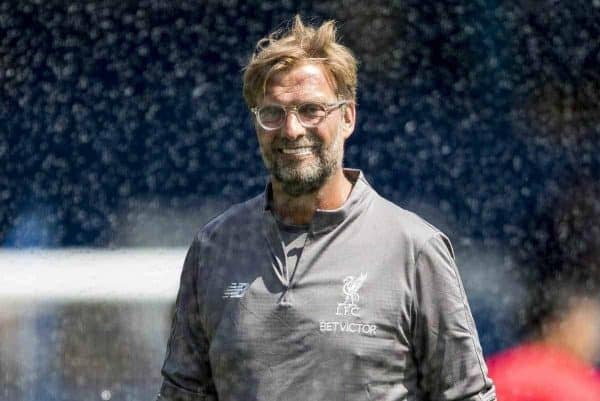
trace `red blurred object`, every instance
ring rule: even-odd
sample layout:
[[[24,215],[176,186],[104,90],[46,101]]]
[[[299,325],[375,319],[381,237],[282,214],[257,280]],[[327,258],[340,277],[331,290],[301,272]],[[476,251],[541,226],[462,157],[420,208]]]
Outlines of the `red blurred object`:
[[[488,361],[489,374],[495,383],[498,401],[600,401],[600,373],[583,361],[560,349],[539,343],[532,343],[513,348],[493,356]]]

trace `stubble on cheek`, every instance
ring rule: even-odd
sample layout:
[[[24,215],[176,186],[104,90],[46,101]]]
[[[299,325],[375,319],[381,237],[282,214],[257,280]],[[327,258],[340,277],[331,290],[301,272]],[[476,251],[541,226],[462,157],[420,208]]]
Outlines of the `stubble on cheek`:
[[[299,160],[288,159],[277,150],[282,145],[281,141],[273,141],[269,146],[268,151],[265,151],[265,147],[261,145],[261,154],[266,167],[270,174],[280,182],[284,191],[291,196],[299,196],[305,194],[314,192],[323,186],[328,179],[341,167],[343,154],[343,142],[342,137],[339,133],[329,147],[325,147],[323,143],[318,137],[314,137],[302,142],[300,146],[316,146],[311,159]]]

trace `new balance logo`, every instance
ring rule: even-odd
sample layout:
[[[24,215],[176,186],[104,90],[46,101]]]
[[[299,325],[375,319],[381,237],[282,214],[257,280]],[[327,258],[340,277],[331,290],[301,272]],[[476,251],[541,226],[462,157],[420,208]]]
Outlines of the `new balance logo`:
[[[229,285],[225,290],[223,296],[223,298],[242,298],[244,295],[250,284],[246,283],[238,283],[234,282]]]

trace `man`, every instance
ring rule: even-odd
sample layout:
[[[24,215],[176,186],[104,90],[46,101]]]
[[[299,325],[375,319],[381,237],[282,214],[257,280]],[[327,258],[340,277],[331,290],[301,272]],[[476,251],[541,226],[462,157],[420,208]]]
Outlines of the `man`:
[[[158,400],[495,400],[494,389],[487,373],[476,331],[447,237],[421,219],[383,199],[369,185],[360,171],[342,168],[344,143],[354,130],[356,118],[356,61],[348,49],[336,42],[334,22],[326,22],[317,29],[305,26],[297,16],[290,31],[261,40],[244,73],[244,97],[252,113],[263,159],[271,178],[264,194],[227,210],[204,227],[192,244],[184,264],[173,327],[163,371],[164,380]]]
[[[548,203],[537,216],[528,218],[527,237],[523,238],[516,253],[519,271],[526,274],[524,281],[529,291],[529,300],[524,310],[526,339],[524,343],[493,356],[489,361],[490,373],[496,385],[498,396],[502,401],[557,401],[567,399],[581,401],[600,401],[600,378],[593,365],[600,362],[600,188],[595,181],[565,189],[561,185],[561,194]]]

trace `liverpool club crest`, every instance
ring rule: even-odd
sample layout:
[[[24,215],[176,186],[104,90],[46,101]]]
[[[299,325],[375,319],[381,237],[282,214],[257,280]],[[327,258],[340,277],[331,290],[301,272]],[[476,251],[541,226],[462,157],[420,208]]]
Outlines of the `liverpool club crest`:
[[[358,306],[359,296],[358,292],[366,279],[367,275],[366,273],[361,273],[359,277],[347,276],[343,281],[343,286],[342,290],[345,297],[344,302],[338,304],[336,312],[336,315],[341,316],[350,315],[357,316],[360,309]]]

